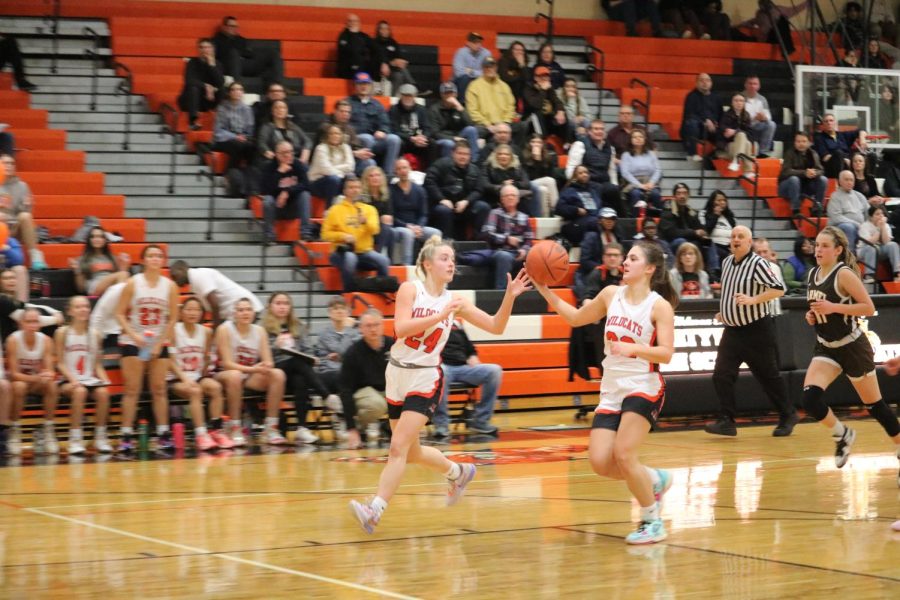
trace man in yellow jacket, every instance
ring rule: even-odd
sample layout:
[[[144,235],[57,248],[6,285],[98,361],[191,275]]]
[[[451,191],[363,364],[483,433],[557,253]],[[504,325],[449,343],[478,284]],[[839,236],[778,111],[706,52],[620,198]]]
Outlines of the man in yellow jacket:
[[[479,129],[481,137],[487,137],[487,132],[493,133],[496,126],[501,123],[513,124],[516,117],[516,102],[511,88],[498,75],[497,62],[491,57],[487,57],[482,64],[482,75],[470,83],[466,91],[466,108],[473,122]]]
[[[378,213],[375,207],[361,201],[362,184],[357,177],[351,175],[345,178],[343,186],[343,193],[326,212],[321,232],[321,238],[332,244],[332,252],[329,257],[331,264],[340,270],[344,291],[354,291],[354,277],[357,270],[376,270],[379,276],[387,276],[390,262],[386,257],[374,250],[374,236],[380,232],[380,222]]]

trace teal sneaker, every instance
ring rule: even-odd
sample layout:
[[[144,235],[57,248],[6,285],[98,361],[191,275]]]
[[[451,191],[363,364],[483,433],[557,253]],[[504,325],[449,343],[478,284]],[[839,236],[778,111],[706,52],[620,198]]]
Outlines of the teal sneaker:
[[[665,540],[667,536],[663,522],[660,518],[651,522],[643,522],[638,526],[637,530],[627,535],[625,539],[626,543],[635,545],[656,543]]]

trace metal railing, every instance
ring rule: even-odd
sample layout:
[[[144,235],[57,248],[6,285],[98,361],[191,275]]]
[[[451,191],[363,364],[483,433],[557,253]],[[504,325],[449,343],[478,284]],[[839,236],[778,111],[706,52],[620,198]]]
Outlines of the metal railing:
[[[316,259],[321,258],[321,253],[312,250],[305,242],[299,240],[294,242],[293,247],[304,255],[305,259],[301,262],[300,258],[298,257],[299,264],[293,268],[293,275],[294,281],[301,277],[306,283],[306,323],[311,322],[312,314],[312,308],[313,286],[318,277],[318,271],[315,263]]]
[[[92,112],[96,111],[97,105],[98,83],[98,62],[101,57],[95,50],[89,49],[85,49],[83,53],[91,58],[92,71],[90,100],[89,104],[89,108]]]
[[[636,99],[632,100],[631,104],[636,109],[640,107],[643,107],[648,128],[649,128],[651,103],[652,97],[652,87],[646,82],[638,78],[632,78],[629,83],[629,88],[634,88],[637,84],[645,89],[645,98],[643,101]]]
[[[163,123],[160,135],[171,135],[171,145],[170,154],[171,158],[170,167],[170,182],[167,191],[170,195],[175,193],[177,146],[179,133],[177,129],[180,116],[180,111],[167,103],[162,103],[159,107],[159,111],[163,118]],[[206,238],[211,240],[211,237]]]
[[[124,71],[124,75],[122,80],[116,88],[115,93],[124,97],[125,118],[124,129],[124,135],[121,149],[126,151],[130,150],[131,117],[132,103],[133,79],[133,74],[129,67],[119,62],[115,61],[111,64],[114,69]],[[96,82],[97,77],[95,73],[94,78]]]
[[[602,103],[602,93],[604,88],[605,66],[605,52],[598,47],[588,44],[585,50],[586,58],[588,63],[585,69],[586,75],[594,82],[601,94],[601,105]],[[598,59],[596,63],[594,59],[595,55]],[[600,112],[598,109],[598,116]]]
[[[51,66],[51,74],[57,74],[58,70],[57,66],[59,39],[59,22],[61,14],[61,0],[52,0],[52,14],[44,16],[44,21],[50,23],[52,37],[51,40],[52,45]]]
[[[205,177],[209,182],[208,219],[207,232],[206,230],[205,239],[210,242],[213,238],[213,221],[215,209],[215,188],[216,178],[215,174],[210,171],[201,169],[197,171],[196,179],[200,180]]]
[[[790,53],[788,52],[786,43],[776,22],[773,18],[770,11],[766,9],[765,13],[771,27],[770,31],[774,32],[776,38],[784,59],[789,69],[793,81],[795,74],[794,66],[790,58]]]
[[[751,208],[751,231],[755,231],[755,225],[757,209],[757,205],[759,200],[758,190],[759,172],[759,161],[754,157],[740,152],[735,158],[737,160],[745,160],[753,164],[753,178],[747,176],[746,172],[742,174],[739,178],[751,182],[753,190],[751,199],[752,203]]]
[[[541,4],[541,2],[547,3],[548,7],[547,12],[536,12],[534,16],[534,20],[536,23],[543,19],[547,24],[546,34],[544,35],[546,42],[552,44],[554,35],[554,15],[553,17],[555,0],[536,0],[536,4]]]

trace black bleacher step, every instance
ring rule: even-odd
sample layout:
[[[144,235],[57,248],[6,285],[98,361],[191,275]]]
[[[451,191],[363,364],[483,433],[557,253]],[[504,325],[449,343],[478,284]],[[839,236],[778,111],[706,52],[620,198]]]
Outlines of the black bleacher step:
[[[538,315],[547,313],[547,302],[536,290],[532,290],[523,293],[517,298],[513,308],[513,314],[521,315],[525,314]],[[505,290],[477,290],[475,296],[475,303],[477,307],[489,314],[494,314],[499,308],[505,294]]]
[[[453,280],[448,287],[453,290],[462,290],[483,289],[488,290],[493,287],[493,275],[490,267],[475,267],[458,265],[456,273]]]
[[[439,54],[439,50],[437,46],[425,45],[403,45],[403,53],[411,65],[434,65],[438,64]]]
[[[460,254],[464,252],[487,249],[489,245],[484,241],[479,240],[467,241],[460,241],[454,240],[453,246],[457,254]]]

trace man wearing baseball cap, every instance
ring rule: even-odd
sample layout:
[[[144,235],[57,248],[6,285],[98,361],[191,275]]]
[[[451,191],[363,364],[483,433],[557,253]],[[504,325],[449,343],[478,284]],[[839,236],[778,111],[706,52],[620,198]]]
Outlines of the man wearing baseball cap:
[[[515,98],[509,85],[500,79],[498,72],[497,63],[493,57],[489,56],[482,62],[482,75],[470,84],[466,92],[466,106],[474,124],[479,127],[479,132],[482,137],[488,137],[488,132],[493,133],[496,126],[503,123],[512,124],[516,116],[515,107]],[[513,128],[515,133],[518,123]]]
[[[456,139],[463,138],[468,142],[471,149],[472,162],[477,164],[478,154],[478,132],[465,108],[457,97],[457,86],[450,80],[439,85],[440,101],[433,103],[429,110],[429,117],[434,138],[443,158],[452,154]]]
[[[354,76],[355,94],[347,98],[351,106],[351,113],[350,122],[357,134],[360,141],[373,152],[386,174],[392,175],[395,161],[399,155],[401,141],[399,137],[393,133],[387,113],[381,103],[372,97],[373,81],[368,73],[361,71]]]
[[[415,85],[406,83],[400,86],[398,92],[400,100],[389,110],[389,116],[392,128],[401,140],[401,154],[411,153],[419,159],[418,170],[424,170],[429,153],[431,143],[432,131],[425,107],[416,102],[418,91]]]
[[[533,72],[534,80],[532,84],[526,87],[523,92],[524,111],[523,120],[530,119],[534,131],[544,137],[551,134],[557,134],[564,142],[568,140],[569,134],[565,109],[559,97],[552,87],[550,69],[545,66],[537,66]]]
[[[482,64],[485,59],[491,56],[491,52],[483,47],[483,36],[476,32],[470,32],[467,36],[465,45],[456,51],[453,61],[453,80],[457,87],[460,97],[466,98],[466,91],[470,82],[482,75]]]

